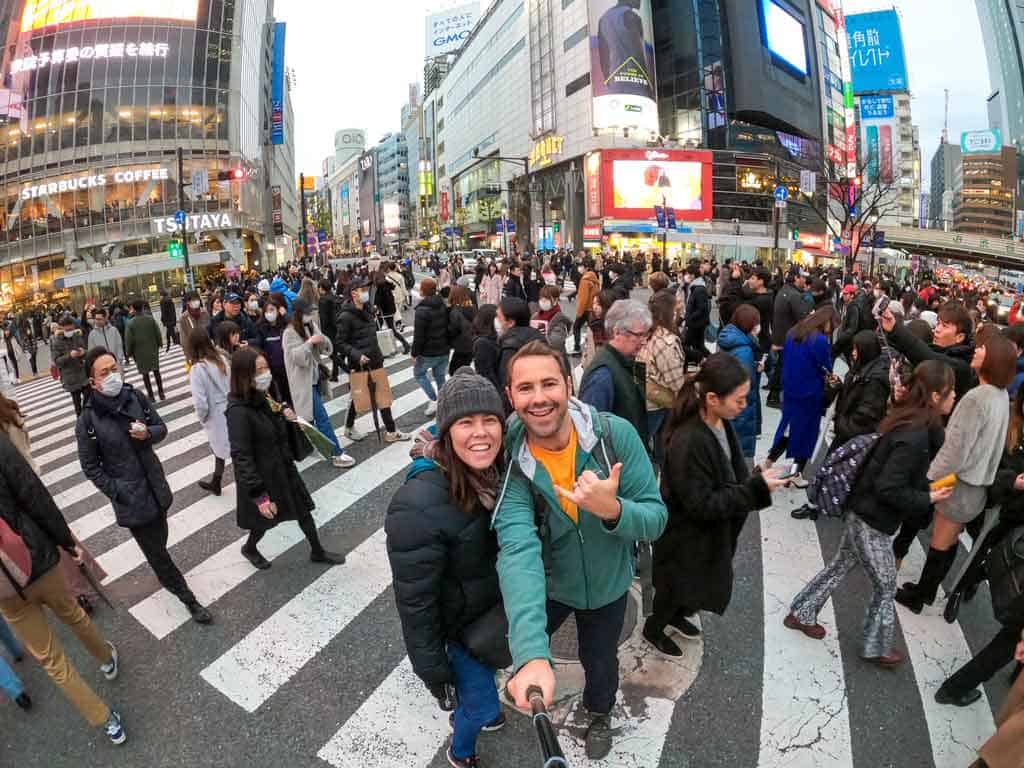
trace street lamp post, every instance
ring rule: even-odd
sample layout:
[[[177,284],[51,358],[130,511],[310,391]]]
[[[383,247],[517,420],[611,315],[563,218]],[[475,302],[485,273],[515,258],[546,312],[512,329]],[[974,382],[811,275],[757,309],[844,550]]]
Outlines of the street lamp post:
[[[508,208],[504,204],[501,209],[501,214],[503,242],[503,250],[507,259],[508,256]]]

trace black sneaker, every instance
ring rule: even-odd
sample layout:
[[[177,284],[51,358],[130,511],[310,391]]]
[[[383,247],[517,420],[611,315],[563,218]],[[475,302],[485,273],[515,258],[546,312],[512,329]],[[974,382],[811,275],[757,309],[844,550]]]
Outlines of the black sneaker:
[[[799,520],[809,519],[813,521],[817,521],[819,517],[819,509],[807,503],[796,509],[791,512],[791,518]]]
[[[475,755],[460,759],[455,757],[452,751],[451,747],[449,747],[446,752],[446,756],[449,763],[453,768],[481,768],[481,764],[477,755]]]
[[[211,613],[197,601],[193,601],[186,606],[190,613],[193,620],[197,623],[203,625],[209,625],[214,621]]]
[[[311,562],[330,565],[343,565],[346,560],[345,556],[340,554],[334,553],[322,549],[320,550],[311,552],[310,557]]]
[[[702,633],[700,628],[686,617],[678,616],[668,623],[669,625],[677,630],[685,637],[689,639],[696,639],[701,637]]]
[[[18,707],[25,711],[29,711],[32,707],[32,701],[27,692],[23,692],[14,700]]]
[[[265,570],[271,568],[271,563],[263,557],[261,553],[254,548],[250,550],[247,547],[243,546],[241,552],[246,559],[256,568],[260,570]]]
[[[674,657],[679,657],[683,655],[683,651],[679,647],[672,639],[666,636],[663,630],[655,631],[648,620],[642,631],[644,638],[663,654]]]
[[[592,714],[585,738],[585,753],[588,758],[594,760],[602,759],[608,755],[613,745],[613,738],[610,715],[596,715]]]
[[[965,692],[954,692],[946,690],[944,687],[940,687],[935,693],[934,698],[937,703],[944,705],[951,705],[959,707],[967,707],[979,700],[982,696],[980,689],[975,688]]]

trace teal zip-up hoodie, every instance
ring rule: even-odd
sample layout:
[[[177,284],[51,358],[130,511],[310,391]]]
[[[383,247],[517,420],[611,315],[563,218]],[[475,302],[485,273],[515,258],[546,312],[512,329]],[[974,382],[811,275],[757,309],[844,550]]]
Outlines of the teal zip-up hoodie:
[[[564,513],[548,472],[530,453],[524,425],[517,415],[510,418],[504,443],[510,461],[492,520],[500,547],[497,566],[510,631],[509,636],[515,669],[534,659],[552,660],[547,630],[547,598],[578,609],[597,609],[616,601],[629,589],[633,578],[633,541],[654,541],[663,533],[668,516],[648,454],[635,429],[626,421],[611,414],[604,415],[611,433],[604,436],[609,456],[600,448],[604,425],[596,410],[574,398],[569,401],[569,413],[577,432],[576,477],[588,468],[602,478],[608,477],[610,455],[623,465],[618,493],[623,513],[614,525],[608,526],[599,518],[581,508],[578,526]],[[546,499],[549,513],[552,577],[548,592],[534,509],[535,493]]]

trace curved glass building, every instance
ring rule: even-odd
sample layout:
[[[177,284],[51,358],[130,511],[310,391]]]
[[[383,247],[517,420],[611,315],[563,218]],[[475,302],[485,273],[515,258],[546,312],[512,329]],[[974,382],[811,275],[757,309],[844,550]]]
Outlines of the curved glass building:
[[[264,256],[270,117],[271,0],[0,0],[0,30],[7,34],[0,64],[0,292],[0,310],[60,300],[80,306],[89,298],[151,294],[164,287],[179,290],[185,281],[181,262],[168,258],[167,242],[177,228],[173,216],[178,207],[178,150],[182,148],[189,246],[197,279],[214,270],[255,267]],[[193,171],[208,169],[209,190],[191,189]],[[242,180],[218,182],[218,173],[242,169]]]

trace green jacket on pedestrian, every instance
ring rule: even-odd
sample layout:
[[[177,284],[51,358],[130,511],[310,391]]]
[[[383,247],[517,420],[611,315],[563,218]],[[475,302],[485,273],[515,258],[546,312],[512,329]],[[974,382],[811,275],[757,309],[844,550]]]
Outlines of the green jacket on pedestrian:
[[[596,410],[571,397],[568,410],[577,432],[576,475],[588,469],[605,479],[614,463],[623,464],[618,495],[622,510],[619,520],[611,526],[581,508],[578,525],[563,511],[548,471],[533,457],[528,445],[525,427],[517,415],[510,419],[504,443],[509,463],[492,520],[500,548],[497,567],[508,621],[510,644],[516,670],[533,659],[551,659],[546,606],[548,598],[578,609],[599,609],[619,599],[629,589],[633,578],[633,542],[657,540],[664,531],[668,516],[647,451],[632,424],[611,414],[599,416]],[[535,499],[546,503],[549,530],[550,578],[546,577],[535,513]]]
[[[62,328],[51,340],[51,351],[53,364],[58,368],[61,382],[63,389],[68,392],[75,392],[88,386],[88,375],[85,369],[86,338],[80,329],[75,329],[70,337],[66,337]],[[72,356],[71,351],[79,350],[82,354],[76,357]]]
[[[135,362],[139,372],[144,374],[154,371],[159,371],[159,354],[163,344],[163,340],[158,322],[152,315],[144,313],[137,315],[128,322],[125,334],[125,354]]]

